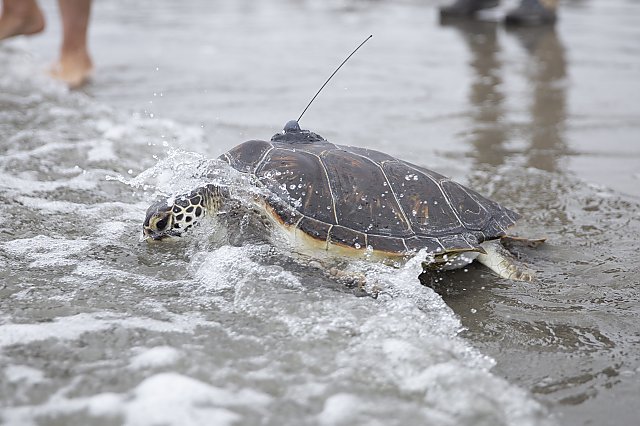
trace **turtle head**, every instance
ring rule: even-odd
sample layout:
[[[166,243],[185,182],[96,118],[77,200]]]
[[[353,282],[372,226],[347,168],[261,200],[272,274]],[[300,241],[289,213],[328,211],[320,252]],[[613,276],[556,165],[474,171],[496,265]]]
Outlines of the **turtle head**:
[[[222,194],[219,188],[212,185],[209,185],[196,189],[187,194],[161,200],[153,204],[148,208],[143,226],[143,238],[148,241],[157,241],[172,237],[180,237],[202,219],[206,214],[218,212],[222,204]]]

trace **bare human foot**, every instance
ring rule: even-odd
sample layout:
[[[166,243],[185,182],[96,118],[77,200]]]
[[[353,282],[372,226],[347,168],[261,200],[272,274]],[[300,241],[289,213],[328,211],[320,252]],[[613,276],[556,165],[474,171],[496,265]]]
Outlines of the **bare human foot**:
[[[72,89],[77,88],[87,83],[91,76],[93,69],[93,65],[89,54],[88,47],[87,37],[91,4],[91,0],[58,0],[63,25],[63,40],[60,53],[60,59],[53,67],[50,73],[53,77],[66,83]]]
[[[72,52],[62,52],[60,60],[51,67],[50,74],[52,77],[65,83],[72,89],[79,88],[89,81],[93,72],[93,64],[87,50],[80,50]]]
[[[4,0],[2,14],[0,17],[0,40],[19,35],[30,35],[38,33],[44,30],[45,24],[44,16],[35,0]]]

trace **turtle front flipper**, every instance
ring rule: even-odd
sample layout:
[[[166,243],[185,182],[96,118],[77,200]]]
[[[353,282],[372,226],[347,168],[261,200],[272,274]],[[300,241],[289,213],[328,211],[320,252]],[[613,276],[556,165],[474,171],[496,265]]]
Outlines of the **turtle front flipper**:
[[[348,272],[335,267],[328,269],[325,273],[326,276],[334,280],[348,289],[357,297],[371,297],[375,299],[378,297],[380,290],[377,285],[367,286],[367,279],[365,273],[355,272]]]
[[[510,252],[501,244],[500,240],[493,240],[482,243],[482,247],[486,250],[486,254],[479,254],[476,260],[484,265],[501,277],[512,280],[519,281],[533,281],[535,278],[535,273],[522,263]]]
[[[357,297],[370,297],[375,299],[379,296],[380,289],[376,283],[367,283],[367,276],[362,272],[347,271],[343,267],[337,266],[327,259],[312,258],[299,254],[296,257],[296,261],[300,264],[317,271],[321,273],[327,278],[345,288]]]

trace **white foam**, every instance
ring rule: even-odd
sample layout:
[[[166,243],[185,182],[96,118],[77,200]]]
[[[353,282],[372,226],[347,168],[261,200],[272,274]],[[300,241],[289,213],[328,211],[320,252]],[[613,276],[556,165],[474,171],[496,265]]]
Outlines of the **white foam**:
[[[107,118],[102,117],[96,120],[94,124],[96,129],[102,133],[102,138],[113,141],[121,140],[131,136],[131,126],[123,124]]]
[[[208,174],[208,168],[211,161],[200,154],[173,148],[168,150],[166,157],[161,159],[152,167],[140,173],[136,176],[132,178],[120,175],[111,176],[107,176],[107,180],[116,180],[134,188],[139,188],[151,185],[155,187],[159,193],[169,194],[174,193],[183,193],[189,191],[203,183],[203,177]]]
[[[59,401],[58,405],[61,409],[65,405],[72,406],[74,411],[79,411],[86,407],[87,411],[93,416],[98,417],[115,417],[121,414],[125,398],[120,394],[108,392],[99,394],[84,398],[75,399],[74,401],[64,400]],[[54,406],[52,410],[42,410],[45,411],[55,411]]]
[[[9,253],[15,256],[19,256],[30,261],[29,267],[47,267],[71,265],[84,269],[84,265],[74,258],[86,252],[91,247],[112,242],[115,238],[128,232],[126,223],[118,221],[104,221],[99,223],[91,239],[68,239],[43,235],[27,238],[10,240],[3,244],[4,249]],[[21,196],[20,200],[26,204],[39,204],[39,208],[46,212],[51,214],[63,212],[84,213],[86,218],[95,213],[92,210],[73,203],[50,201],[43,201]]]
[[[19,177],[15,175],[2,174],[2,179],[3,183],[6,187],[14,189],[20,195],[33,194],[41,192],[49,192],[63,187],[69,190],[91,190],[97,187],[99,180],[92,177],[81,174],[67,179],[58,179],[54,181],[46,181],[38,180],[33,176],[24,177],[26,176]]]
[[[86,205],[82,204],[65,201],[51,200],[47,200],[42,198],[38,198],[25,196],[19,196],[15,199],[20,202],[23,206],[33,210],[39,211],[45,214],[76,213],[81,214],[88,211]]]
[[[44,373],[40,370],[35,369],[31,367],[23,365],[10,365],[5,368],[4,373],[7,381],[14,383],[19,382],[23,382],[29,384],[35,384],[40,383],[44,381]]]
[[[409,309],[421,323],[430,323],[428,334],[450,337],[455,336],[462,330],[462,326],[458,318],[442,299],[430,288],[420,285],[418,277],[422,271],[421,262],[429,256],[426,250],[422,250],[399,268],[395,268],[379,264],[373,264],[361,261],[352,263],[349,269],[364,271],[369,289],[376,287],[381,291],[381,300],[388,300],[391,310],[402,310]],[[402,325],[389,322],[385,327],[402,327]]]
[[[161,332],[174,332],[191,333],[197,326],[216,324],[205,322],[199,314],[170,315],[170,321],[162,321],[148,318],[132,317],[107,313],[99,313],[89,314],[83,313],[70,316],[57,318],[49,322],[22,324],[14,324],[10,323],[0,325],[0,348],[18,344],[26,344],[51,338],[63,340],[71,340],[79,338],[83,333],[100,331],[108,329],[116,325],[127,328],[138,328]]]
[[[98,224],[97,228],[93,235],[97,237],[95,238],[105,237],[112,241],[119,236],[129,232],[127,226],[124,222],[118,221],[105,221]]]
[[[127,404],[125,425],[152,425],[163,424],[172,425],[199,426],[212,421],[219,425],[230,425],[240,420],[241,416],[225,408],[216,407],[216,401],[228,398],[228,394],[217,388],[212,387],[192,379],[177,375],[161,376],[155,376],[140,384],[135,392],[135,398],[131,403]]]
[[[366,399],[348,392],[331,393],[331,382],[338,386],[370,376],[369,388],[384,387],[396,395],[411,395],[411,397],[389,397],[406,412],[421,412],[423,422],[448,425],[475,424],[477,415],[489,420],[483,424],[501,423],[510,424],[545,424],[545,410],[525,392],[494,376],[489,370],[496,364],[494,360],[481,354],[457,334],[463,329],[458,318],[434,291],[419,284],[417,277],[422,268],[420,255],[398,269],[364,262],[351,264],[351,269],[365,272],[367,279],[382,289],[385,294],[374,300],[366,298],[341,297],[313,298],[309,293],[297,304],[266,296],[280,291],[290,277],[279,275],[279,268],[261,264],[252,259],[259,253],[245,247],[224,247],[204,254],[192,264],[202,292],[233,291],[232,306],[256,317],[266,328],[286,326],[287,332],[296,343],[307,341],[314,346],[328,338],[336,349],[331,361],[335,375],[325,379],[306,377],[309,386],[298,387],[286,396],[297,401],[312,401],[326,397],[321,413],[316,417],[321,424],[375,423],[377,416],[388,418],[387,408],[375,404],[376,394],[369,391]],[[250,374],[252,378],[263,381],[276,376],[285,381],[291,379],[278,368],[266,367]],[[318,363],[327,354],[313,353],[319,358],[310,357],[307,368],[323,368]],[[452,383],[446,398],[434,398],[447,383]],[[305,287],[295,276],[291,276],[301,291]],[[475,388],[456,395],[455,389]],[[452,405],[447,398],[461,400]],[[269,282],[270,275],[278,278]],[[465,418],[467,412],[474,417]]]
[[[134,356],[131,360],[129,366],[132,369],[139,369],[163,367],[172,365],[180,359],[182,355],[180,351],[172,347],[166,346],[160,346],[149,349],[147,349]]]
[[[192,262],[196,269],[194,274],[201,284],[200,291],[216,291],[228,289],[236,289],[239,297],[236,302],[241,303],[242,285],[265,280],[269,286],[283,286],[287,288],[302,288],[300,281],[290,272],[278,266],[260,264],[250,258],[260,253],[260,247],[253,247],[245,246],[241,247],[223,246]]]
[[[355,395],[344,393],[340,393],[331,396],[325,400],[323,410],[318,416],[318,420],[321,425],[325,425],[332,426],[344,424],[357,424],[357,417],[365,402]]]
[[[80,314],[75,316],[59,319],[53,322],[29,324],[6,324],[0,325],[0,348],[17,344],[25,344],[54,337],[60,339],[74,339],[85,332],[101,330],[107,327],[106,324],[96,321],[90,321],[90,316],[86,314]]]
[[[455,362],[447,362],[430,367],[414,377],[408,378],[405,386],[409,389],[424,393],[424,401],[428,406],[436,407],[440,413],[450,419],[450,424],[470,424],[491,426],[502,420],[507,424],[526,426],[544,425],[551,424],[551,420],[547,418],[545,409],[538,403],[531,399],[527,393],[503,380],[482,370],[469,369]],[[501,414],[495,407],[500,407]],[[474,387],[468,384],[474,382]]]
[[[83,252],[91,245],[89,241],[81,240],[74,240],[59,238],[54,238],[42,235],[30,238],[10,240],[4,243],[5,250],[13,255],[22,256],[31,261],[30,267],[46,267],[70,265],[75,264],[77,261],[67,258]]]
[[[114,161],[119,161],[119,157],[114,150],[113,142],[106,140],[102,140],[98,143],[94,144],[91,149],[87,153],[87,161],[90,163],[107,162]]]
[[[175,373],[161,373],[146,378],[130,391],[121,394],[109,392],[82,397],[70,398],[66,396],[64,391],[56,393],[47,401],[37,406],[29,406],[7,407],[2,413],[5,424],[26,425],[37,424],[34,420],[39,417],[54,418],[59,415],[86,412],[92,417],[110,418],[123,417],[123,425],[138,426],[153,426],[161,424],[169,426],[232,425],[243,419],[243,415],[235,407],[243,407],[242,411],[264,412],[265,408],[272,402],[272,398],[266,394],[249,389],[227,390],[187,376]]]
[[[162,373],[151,377],[145,380],[136,387],[132,393],[133,399],[125,404],[124,411],[126,420],[124,425],[134,425],[139,426],[163,424],[168,425],[200,426],[206,424],[231,425],[242,419],[241,415],[227,408],[228,406],[241,405],[258,406],[267,404],[270,400],[268,396],[251,391],[241,391],[237,393],[213,386],[192,378],[174,373]]]

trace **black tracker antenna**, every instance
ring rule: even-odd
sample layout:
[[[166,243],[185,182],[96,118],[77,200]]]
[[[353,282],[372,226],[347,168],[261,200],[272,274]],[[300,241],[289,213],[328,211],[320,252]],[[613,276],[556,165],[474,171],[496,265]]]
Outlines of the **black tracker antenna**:
[[[357,46],[347,57],[335,70],[319,89],[305,108],[300,115],[297,121],[299,122],[302,117],[312,103],[323,89],[346,62],[374,35],[369,35],[366,39]]]

